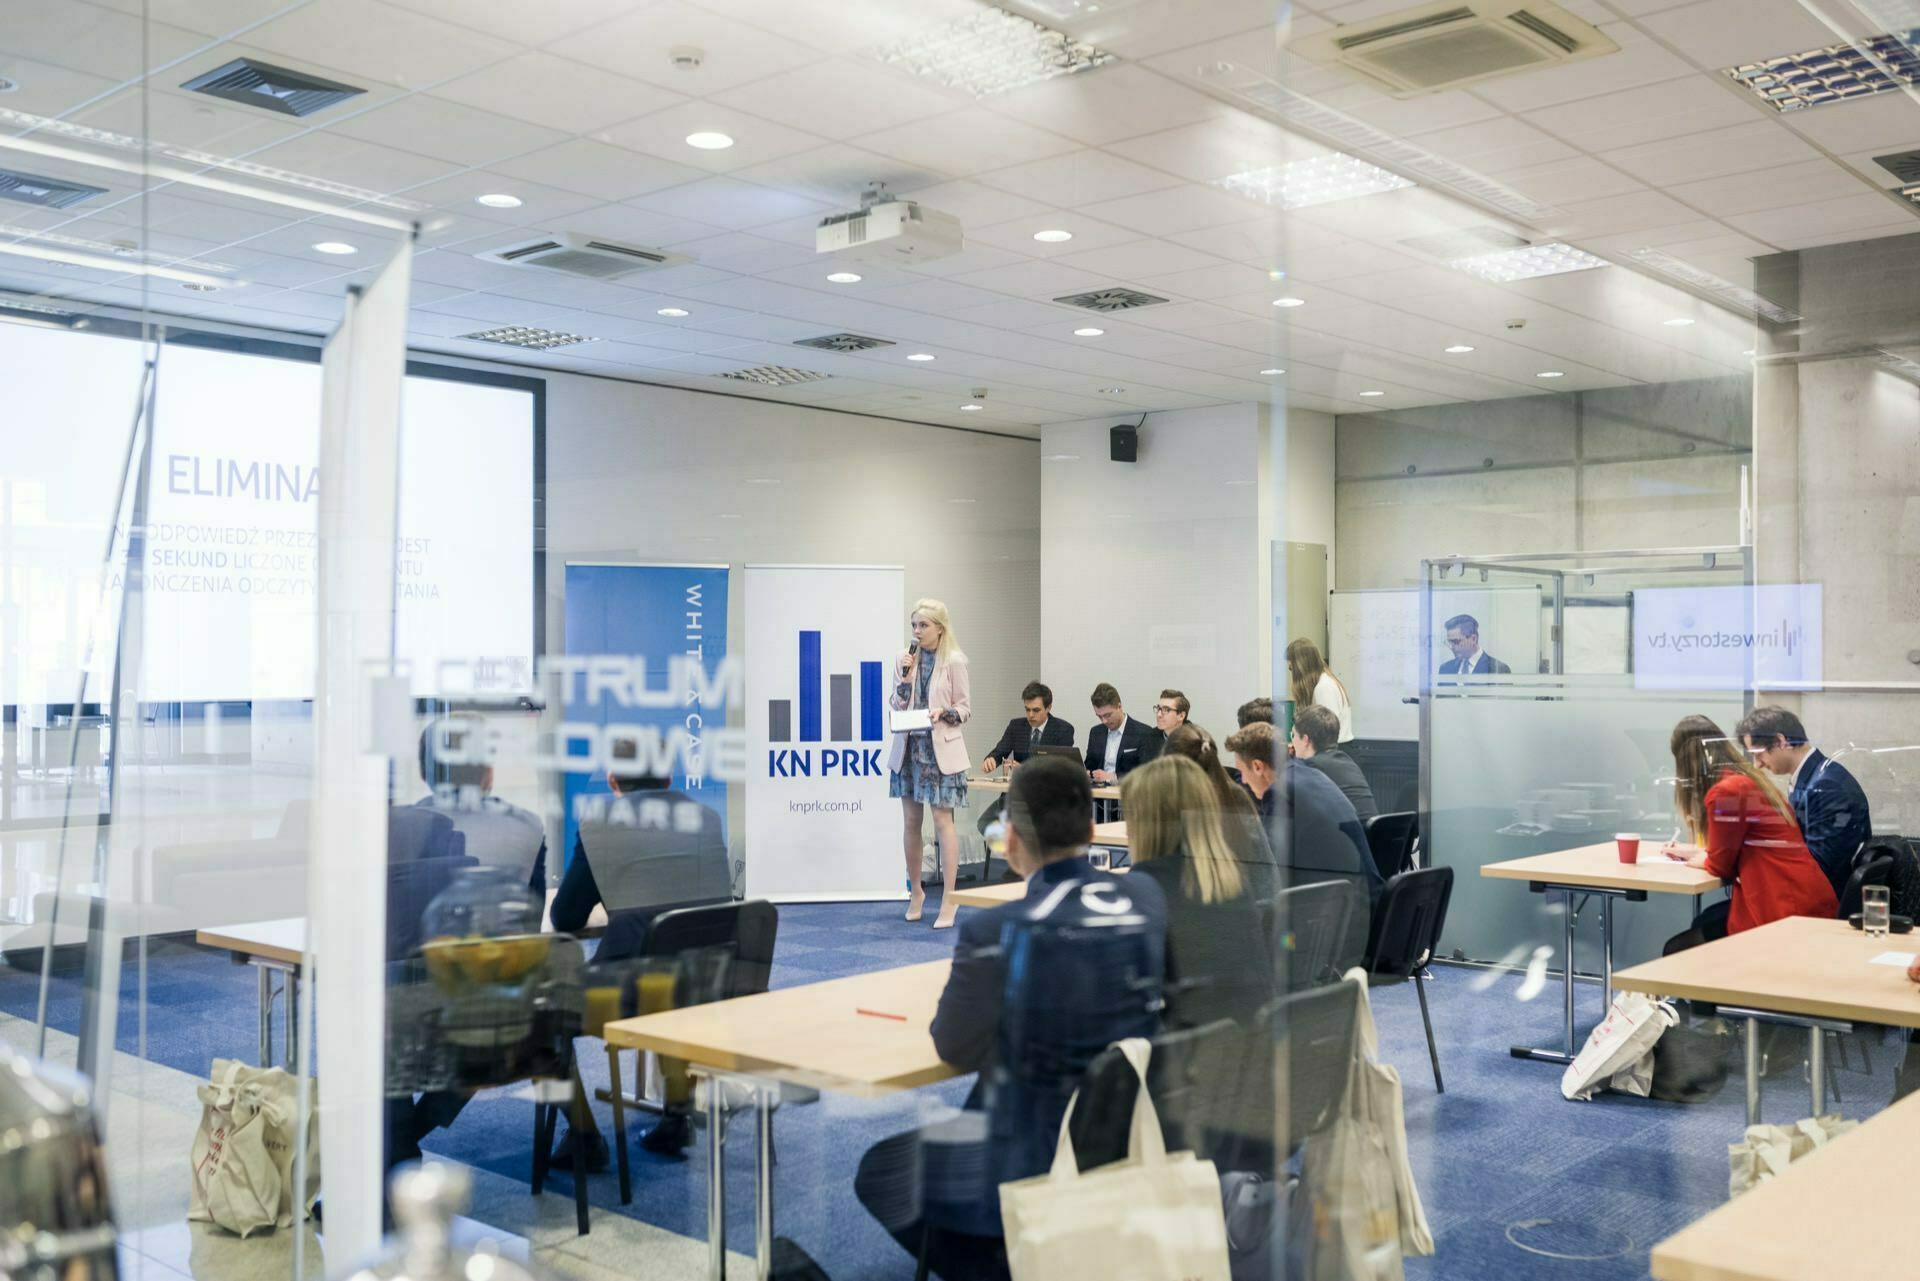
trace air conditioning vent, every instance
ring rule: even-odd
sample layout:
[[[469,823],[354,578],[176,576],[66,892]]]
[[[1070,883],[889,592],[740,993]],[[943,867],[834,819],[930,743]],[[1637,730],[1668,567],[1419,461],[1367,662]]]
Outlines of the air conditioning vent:
[[[1168,302],[1169,299],[1134,290],[1121,288],[1096,291],[1054,298],[1054,302],[1104,313],[1118,312]]]
[[[106,189],[65,180],[51,179],[23,172],[0,169],[0,198],[46,208],[67,208],[98,195],[105,194]]]
[[[795,345],[839,352],[857,352],[896,345],[892,341],[844,332],[795,341]]]
[[[1904,183],[1909,184],[1920,183],[1920,150],[1910,150],[1894,154],[1874,157],[1874,162]]]
[[[1592,26],[1550,3],[1524,4],[1514,0],[1445,0],[1368,22],[1345,25],[1295,42],[1291,51],[1308,58],[1339,66],[1401,98],[1449,89],[1503,75],[1555,65],[1618,51],[1618,46]]]
[[[720,373],[716,376],[724,379],[752,383],[765,386],[789,386],[827,380],[830,375],[809,370],[778,366],[761,366]]]
[[[476,254],[481,259],[509,265],[559,272],[578,277],[600,280],[612,279],[643,271],[682,265],[691,262],[691,258],[659,250],[627,245],[569,233],[560,233]]]
[[[295,117],[307,117],[367,91],[360,88],[242,57],[183,83],[182,89]]]

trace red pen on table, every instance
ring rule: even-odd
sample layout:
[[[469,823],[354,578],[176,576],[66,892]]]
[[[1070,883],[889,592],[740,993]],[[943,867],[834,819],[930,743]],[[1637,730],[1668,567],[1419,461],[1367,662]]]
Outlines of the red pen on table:
[[[907,1021],[907,1016],[903,1015],[861,1008],[856,1008],[856,1013],[860,1015],[898,1021]]]

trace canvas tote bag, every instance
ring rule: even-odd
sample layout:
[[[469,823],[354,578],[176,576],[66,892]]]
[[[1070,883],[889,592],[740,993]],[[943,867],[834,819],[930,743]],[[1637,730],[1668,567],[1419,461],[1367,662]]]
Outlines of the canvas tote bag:
[[[1166,1153],[1156,1110],[1148,1093],[1145,1072],[1152,1046],[1146,1039],[1134,1038],[1116,1043],[1140,1077],[1126,1160],[1081,1173],[1068,1129],[1077,1093],[1062,1123],[1051,1172],[1001,1185],[999,1194],[1008,1259],[1014,1281],[1060,1281],[1081,1276],[1130,1281],[1232,1281],[1219,1178],[1212,1162],[1197,1160],[1192,1152]]]
[[[1563,1074],[1561,1090],[1567,1100],[1586,1100],[1605,1089],[1643,1097],[1648,1096],[1654,1071],[1654,1050],[1663,1033],[1677,1023],[1677,1012],[1669,1002],[1656,1002],[1641,993],[1616,992],[1606,1018],[1592,1030],[1585,1044]]]
[[[1858,1127],[1859,1123],[1845,1120],[1838,1114],[1825,1114],[1803,1119],[1790,1126],[1756,1125],[1746,1128],[1742,1142],[1729,1145],[1730,1174],[1729,1196],[1736,1196],[1785,1172],[1788,1164]]]
[[[243,1237],[263,1228],[287,1228],[295,1221],[294,1162],[298,1080],[281,1068],[256,1069],[236,1060],[215,1059],[212,1082],[197,1089],[204,1111],[193,1142],[189,1220],[213,1223]],[[319,1195],[320,1177],[316,1091],[310,1090],[306,1195],[300,1198],[299,1217],[304,1222]]]

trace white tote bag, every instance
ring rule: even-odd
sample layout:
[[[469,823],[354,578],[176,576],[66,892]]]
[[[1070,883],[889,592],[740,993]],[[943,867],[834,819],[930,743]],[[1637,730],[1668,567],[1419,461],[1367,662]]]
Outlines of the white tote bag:
[[[189,1220],[210,1222],[244,1237],[263,1228],[287,1228],[295,1221],[295,1120],[298,1110],[297,1079],[280,1068],[257,1069],[235,1060],[215,1059],[212,1082],[197,1089],[204,1111],[193,1141]],[[320,1179],[316,1091],[309,1090],[307,1192],[300,1199],[299,1218],[304,1222],[319,1195]]]
[[[1356,1089],[1365,1094],[1367,1111],[1380,1131],[1392,1166],[1401,1249],[1405,1254],[1426,1256],[1434,1254],[1435,1245],[1413,1175],[1406,1131],[1401,1078],[1395,1068],[1379,1060],[1377,1031],[1371,1012],[1368,986],[1364,972],[1356,968],[1345,977],[1358,987]]]
[[[1654,1047],[1663,1033],[1677,1022],[1677,1013],[1671,1003],[1654,1001],[1641,993],[1617,992],[1605,1019],[1593,1029],[1580,1052],[1562,1075],[1561,1090],[1567,1100],[1586,1100],[1605,1089],[1646,1097],[1652,1080]]]
[[[1149,1041],[1136,1038],[1117,1043],[1142,1080],[1132,1119],[1128,1159],[1080,1173],[1069,1133],[1073,1102],[1062,1123],[1051,1172],[1000,1186],[1000,1201],[1008,1259],[1014,1281],[1071,1281],[1074,1277],[1137,1281],[1232,1281],[1219,1178],[1212,1162],[1197,1160],[1191,1152],[1166,1153],[1157,1114],[1146,1088],[1145,1070],[1151,1048]]]
[[[1803,1119],[1790,1126],[1756,1125],[1746,1128],[1742,1143],[1729,1145],[1730,1172],[1729,1196],[1735,1196],[1783,1173],[1789,1164],[1828,1142],[1858,1127],[1859,1123],[1845,1120],[1837,1114],[1824,1114],[1817,1117]]]

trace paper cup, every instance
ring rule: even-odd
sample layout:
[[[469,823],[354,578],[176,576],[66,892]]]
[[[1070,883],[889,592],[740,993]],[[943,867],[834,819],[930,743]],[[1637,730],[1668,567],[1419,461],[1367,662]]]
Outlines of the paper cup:
[[[1617,833],[1615,837],[1619,861],[1624,864],[1636,864],[1639,850],[1640,838],[1638,834],[1626,833]]]

